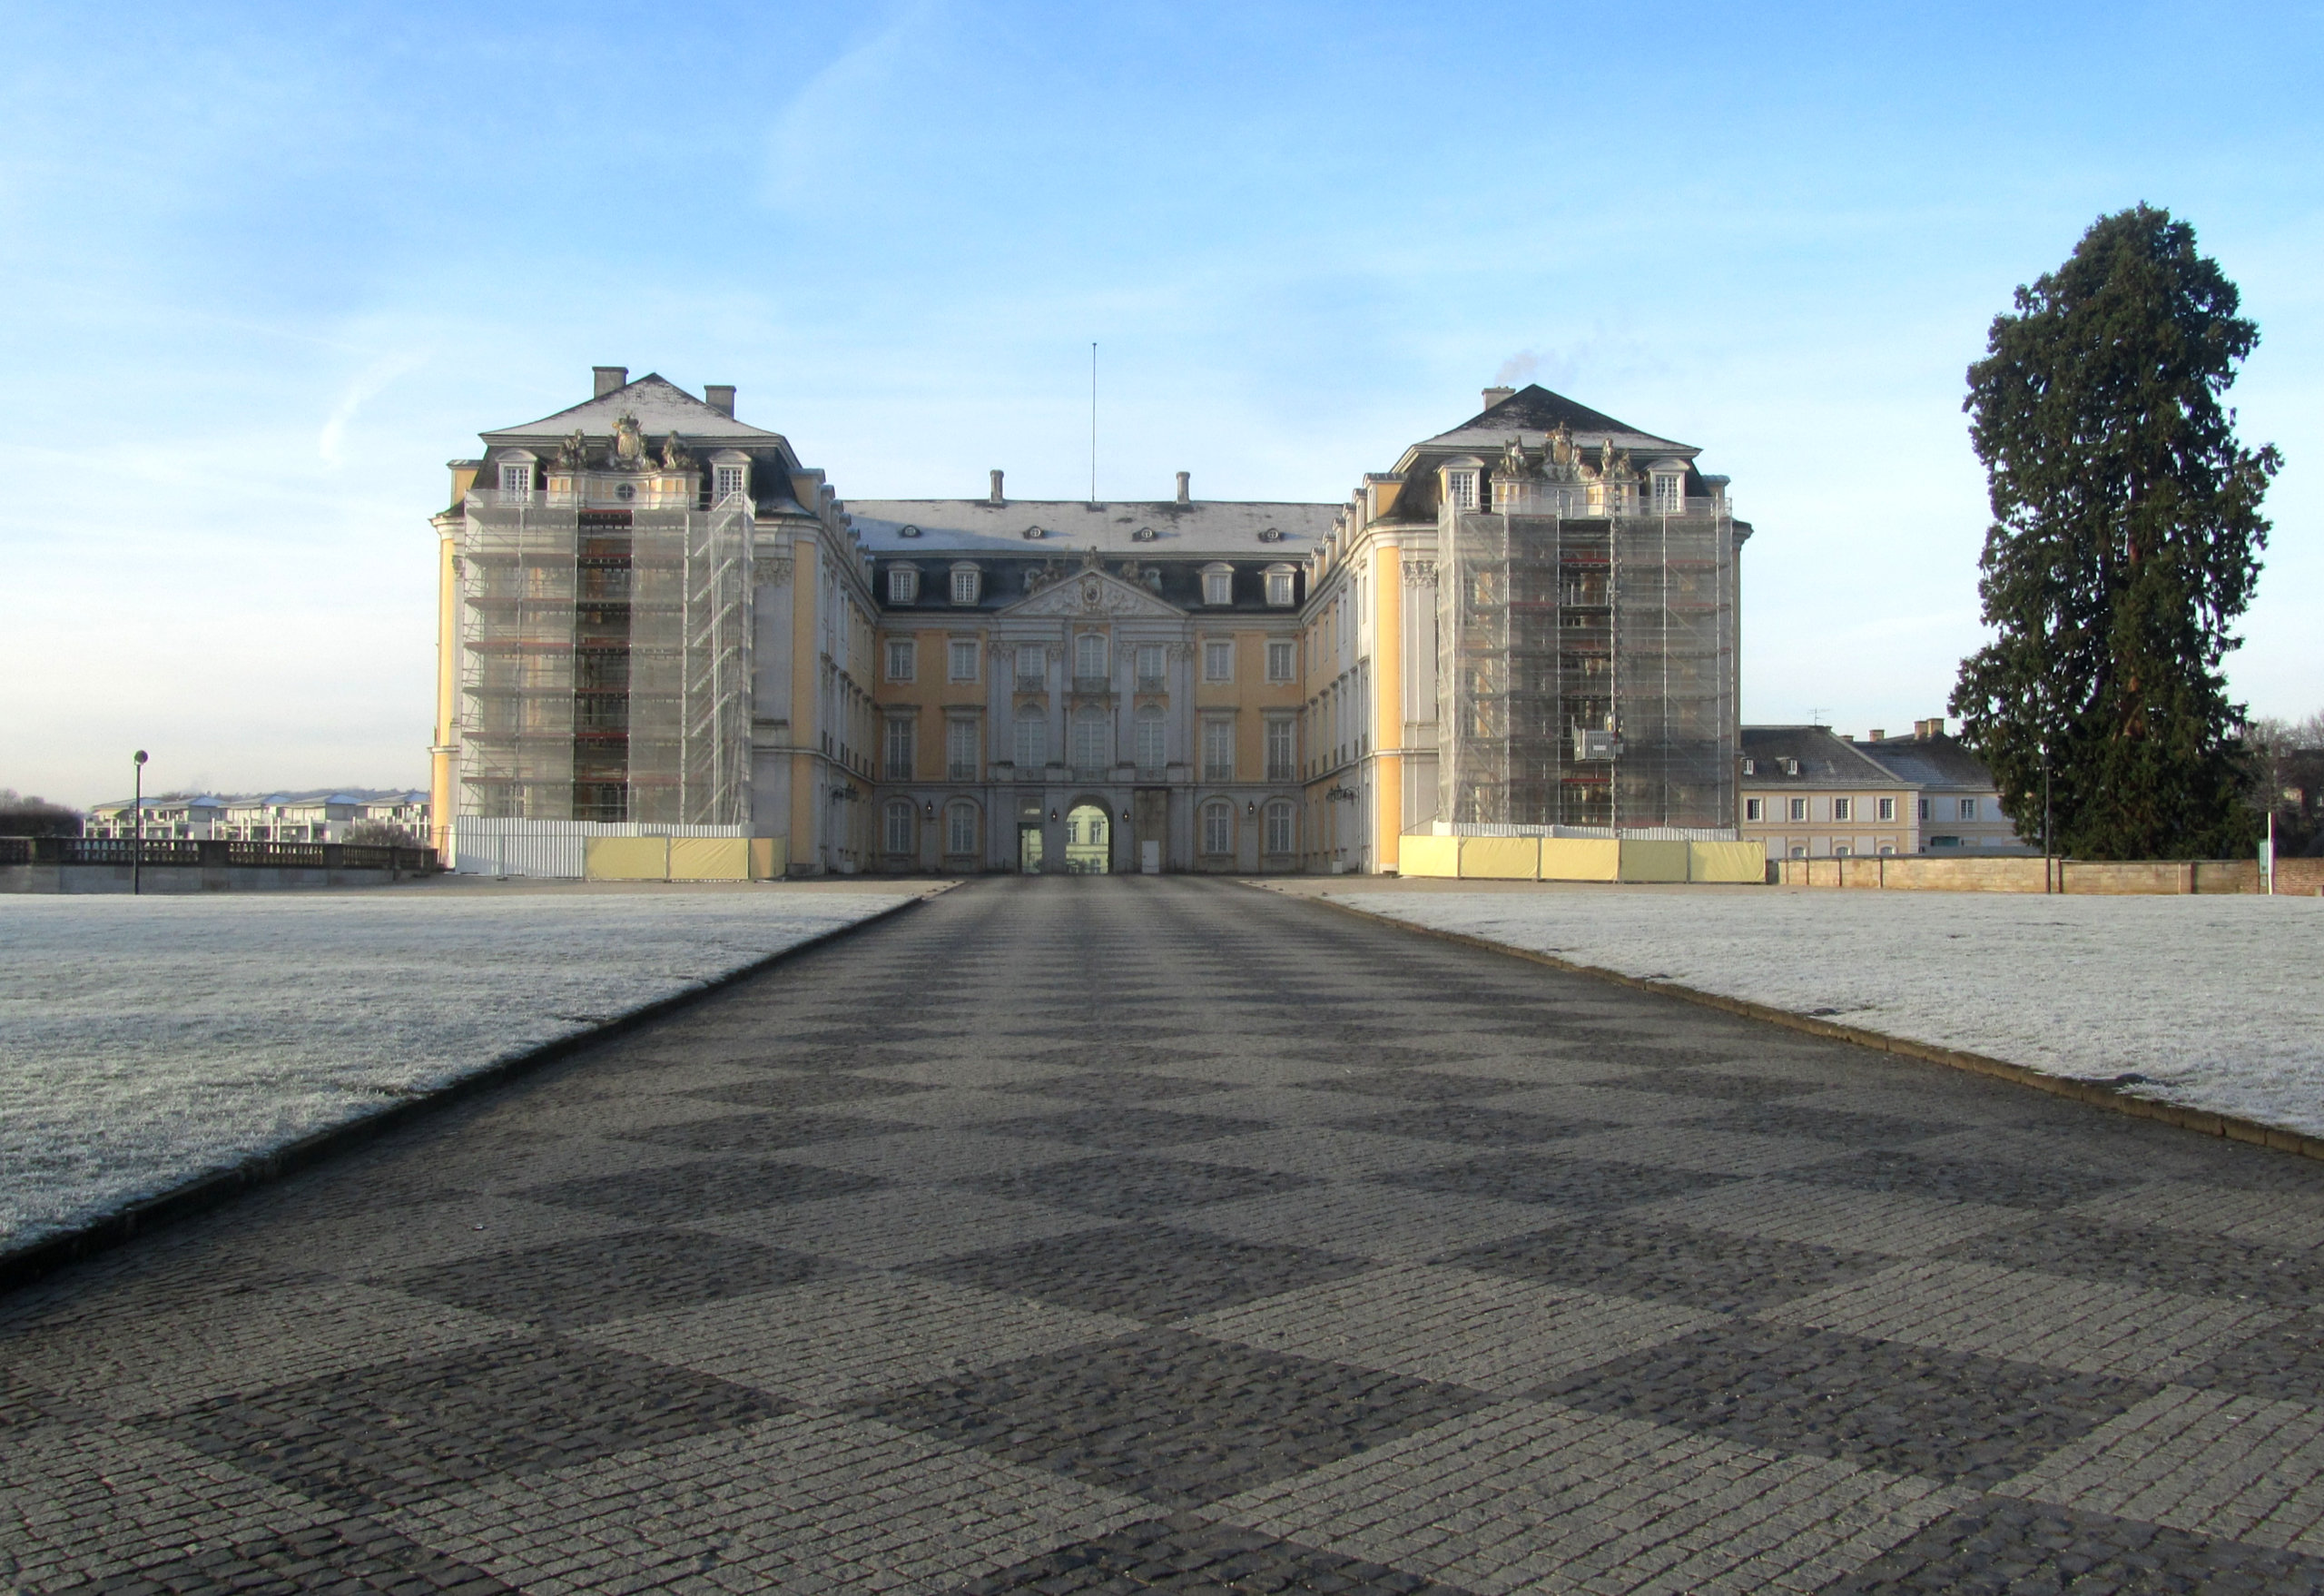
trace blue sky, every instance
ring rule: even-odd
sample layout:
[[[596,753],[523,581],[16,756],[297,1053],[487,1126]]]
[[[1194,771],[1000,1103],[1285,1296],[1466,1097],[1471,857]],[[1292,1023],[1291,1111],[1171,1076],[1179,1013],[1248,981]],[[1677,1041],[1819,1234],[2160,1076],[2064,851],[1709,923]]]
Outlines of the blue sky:
[[[0,6],[0,339],[16,470],[0,506],[0,784],[86,803],[123,790],[133,746],[163,787],[424,783],[433,665],[430,515],[475,434],[576,403],[596,362],[739,386],[743,419],[782,431],[849,497],[976,494],[995,465],[1022,498],[1087,491],[1088,342],[1101,344],[1100,494],[1158,498],[1183,468],[1202,497],[1336,499],[1413,441],[1466,418],[1487,382],[1533,380],[1704,450],[1758,531],[1746,553],[1745,717],[1896,728],[1942,710],[1958,656],[1974,645],[1984,486],[1959,412],[1964,371],[2014,288],[2058,262],[2096,215],[2144,199],[2185,217],[2241,288],[2263,340],[2235,393],[2246,440],[2282,446],[2274,546],[2230,679],[2258,714],[2324,708],[2324,273],[2318,6],[1601,7],[903,5]]]

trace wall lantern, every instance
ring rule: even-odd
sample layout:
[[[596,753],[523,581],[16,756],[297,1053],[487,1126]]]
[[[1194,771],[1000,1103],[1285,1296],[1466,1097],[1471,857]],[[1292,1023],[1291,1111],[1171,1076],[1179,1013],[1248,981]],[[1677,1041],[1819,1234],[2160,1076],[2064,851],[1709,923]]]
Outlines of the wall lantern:
[[[1132,817],[1129,810],[1126,808],[1121,813],[1120,818],[1123,823],[1127,824],[1130,823]]]
[[[1059,811],[1053,806],[1049,813],[1049,820],[1053,823],[1059,819]]]
[[[1246,816],[1256,815],[1256,803],[1255,802],[1246,802]]]

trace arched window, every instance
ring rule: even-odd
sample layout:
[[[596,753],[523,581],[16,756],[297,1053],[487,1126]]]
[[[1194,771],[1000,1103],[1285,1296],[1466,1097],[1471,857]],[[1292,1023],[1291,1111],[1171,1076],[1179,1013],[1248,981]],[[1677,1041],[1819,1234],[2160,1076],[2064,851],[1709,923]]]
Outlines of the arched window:
[[[1107,677],[1107,638],[1103,633],[1085,632],[1077,635],[1075,642],[1075,661],[1074,675],[1078,678],[1091,679]]]
[[[1231,854],[1234,850],[1234,813],[1232,804],[1221,799],[1206,804],[1202,813],[1202,850],[1205,854],[1216,856]]]
[[[1158,706],[1149,705],[1138,711],[1136,723],[1136,764],[1141,770],[1159,770],[1167,764],[1167,724],[1166,711]]]
[[[1095,707],[1087,707],[1077,713],[1072,728],[1072,764],[1077,769],[1093,771],[1104,769],[1110,764],[1111,752],[1110,718],[1107,711]]]
[[[971,802],[957,800],[948,805],[946,813],[946,853],[954,856],[973,856],[980,852],[980,828],[978,809]]]
[[[915,827],[914,806],[909,800],[891,800],[885,808],[885,851],[891,854],[910,854],[915,852]]]
[[[1295,825],[1294,806],[1289,802],[1278,801],[1268,804],[1265,811],[1264,850],[1268,854],[1287,855],[1295,852]]]

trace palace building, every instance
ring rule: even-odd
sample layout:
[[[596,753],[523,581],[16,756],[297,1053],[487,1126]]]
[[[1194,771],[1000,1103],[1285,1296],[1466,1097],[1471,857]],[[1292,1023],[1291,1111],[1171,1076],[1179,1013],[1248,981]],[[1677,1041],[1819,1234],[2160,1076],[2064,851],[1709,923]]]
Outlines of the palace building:
[[[1404,834],[1736,835],[1738,555],[1749,528],[1730,517],[1724,478],[1698,472],[1695,448],[1648,434],[1540,388],[1487,389],[1482,412],[1406,451],[1341,504],[1200,500],[1180,472],[1173,498],[1103,503],[1011,499],[997,469],[980,498],[845,500],[777,434],[738,420],[731,386],[691,395],[658,376],[598,367],[591,399],[528,424],[482,433],[483,455],[452,462],[452,505],[439,514],[439,665],[432,787],[438,847],[506,869],[509,837],[618,833],[750,837],[788,873],[1019,871],[1393,872]]]

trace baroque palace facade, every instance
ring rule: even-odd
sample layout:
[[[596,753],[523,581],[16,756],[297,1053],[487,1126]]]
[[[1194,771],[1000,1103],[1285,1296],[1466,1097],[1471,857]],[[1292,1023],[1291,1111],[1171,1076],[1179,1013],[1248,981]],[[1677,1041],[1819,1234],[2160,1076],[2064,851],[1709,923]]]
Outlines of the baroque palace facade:
[[[1599,835],[1643,831],[1734,833],[1736,554],[1749,530],[1728,517],[1724,479],[1699,474],[1693,448],[1642,433],[1541,389],[1487,389],[1482,414],[1410,449],[1343,503],[1219,502],[1192,498],[1104,503],[1011,500],[997,470],[982,498],[846,501],[778,435],[737,420],[732,387],[692,396],[658,376],[599,367],[591,399],[529,424],[483,433],[483,456],[452,462],[453,504],[439,515],[439,667],[432,789],[438,845],[457,854],[458,823],[549,829],[715,830],[769,840],[790,873],[946,871],[1394,871],[1402,835],[1432,828]]]

